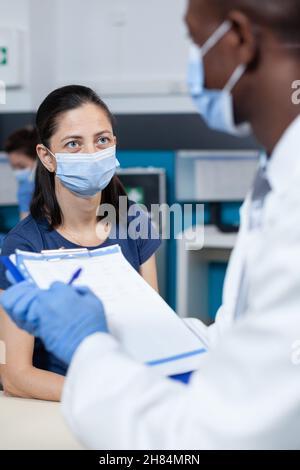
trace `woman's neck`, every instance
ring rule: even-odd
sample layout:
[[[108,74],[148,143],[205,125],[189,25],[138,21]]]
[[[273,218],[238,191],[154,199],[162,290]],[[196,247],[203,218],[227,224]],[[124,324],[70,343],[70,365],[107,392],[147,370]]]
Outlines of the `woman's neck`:
[[[62,225],[57,229],[63,228],[67,228],[77,232],[78,233],[86,233],[94,229],[97,223],[97,213],[101,200],[101,193],[97,194],[95,197],[87,199],[77,197],[59,183],[56,186],[56,196],[63,215],[63,220]]]

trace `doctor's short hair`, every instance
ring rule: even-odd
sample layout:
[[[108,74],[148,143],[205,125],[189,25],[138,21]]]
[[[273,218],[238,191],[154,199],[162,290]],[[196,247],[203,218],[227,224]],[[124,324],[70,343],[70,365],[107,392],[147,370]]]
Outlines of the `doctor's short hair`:
[[[267,26],[277,34],[278,38],[293,43],[300,43],[300,1],[298,0],[213,0],[221,14],[225,16],[230,10],[238,10],[243,12],[249,16],[254,22]],[[300,44],[299,45],[299,57],[300,55]]]
[[[116,122],[114,117],[107,106],[93,90],[87,87],[78,85],[70,85],[55,90],[47,96],[38,109],[36,119],[36,125],[38,136],[38,142],[48,148],[50,147],[50,141],[59,126],[60,117],[65,113],[72,110],[77,109],[86,104],[93,104],[99,107],[107,116],[111,124],[114,131]],[[38,157],[36,174],[35,189],[30,210],[32,217],[37,220],[47,218],[52,229],[59,226],[63,223],[63,215],[56,196],[55,187],[55,174],[48,171]],[[101,204],[107,204],[111,205],[115,208],[117,217],[117,223],[119,220],[119,200],[120,196],[127,196],[126,192],[119,178],[115,175],[107,187],[102,192]],[[102,220],[105,216],[98,219]]]

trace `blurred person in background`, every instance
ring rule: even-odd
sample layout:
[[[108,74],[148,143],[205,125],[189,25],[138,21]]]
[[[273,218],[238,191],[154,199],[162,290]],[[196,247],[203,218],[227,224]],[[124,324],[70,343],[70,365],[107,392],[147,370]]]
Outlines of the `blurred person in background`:
[[[23,219],[29,214],[29,210],[32,197],[34,191],[35,183],[36,157],[37,159],[36,148],[38,141],[36,129],[30,126],[18,130],[8,137],[4,149],[8,156],[10,164],[13,170],[18,186],[17,196],[20,213],[20,218]]]

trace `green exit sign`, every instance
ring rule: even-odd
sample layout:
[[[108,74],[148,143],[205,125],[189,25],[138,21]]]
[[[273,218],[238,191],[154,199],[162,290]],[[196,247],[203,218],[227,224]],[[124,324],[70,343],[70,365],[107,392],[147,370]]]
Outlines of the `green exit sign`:
[[[8,48],[6,47],[0,47],[0,65],[7,65],[8,59]]]

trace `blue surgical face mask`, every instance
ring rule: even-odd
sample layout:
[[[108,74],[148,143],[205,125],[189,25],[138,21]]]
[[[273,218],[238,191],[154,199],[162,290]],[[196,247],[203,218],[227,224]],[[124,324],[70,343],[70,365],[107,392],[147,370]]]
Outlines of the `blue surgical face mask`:
[[[191,47],[188,71],[188,85],[191,96],[199,113],[211,129],[220,131],[237,136],[243,137],[251,135],[252,131],[250,123],[244,123],[237,125],[234,118],[234,109],[232,91],[245,72],[247,66],[241,65],[236,69],[223,90],[210,90],[205,87],[205,71],[203,59],[206,55],[224,36],[232,27],[231,22],[225,21],[206,42],[201,49],[194,45]]]
[[[20,211],[25,213],[29,212],[30,208],[30,204],[34,190],[35,184],[35,180],[36,166],[36,165],[32,168],[13,170],[16,179],[18,184],[17,196],[19,205]]]
[[[116,158],[116,145],[92,154],[78,153],[74,154],[68,153],[56,153],[55,155],[48,149],[49,153],[55,157],[57,164],[56,174],[63,186],[78,196],[85,198],[93,197],[102,191],[108,186],[116,172],[116,168],[121,166]]]
[[[19,169],[13,170],[14,175],[18,183],[20,184],[34,181],[35,171],[35,167],[34,169],[30,168],[26,168],[24,169]]]

